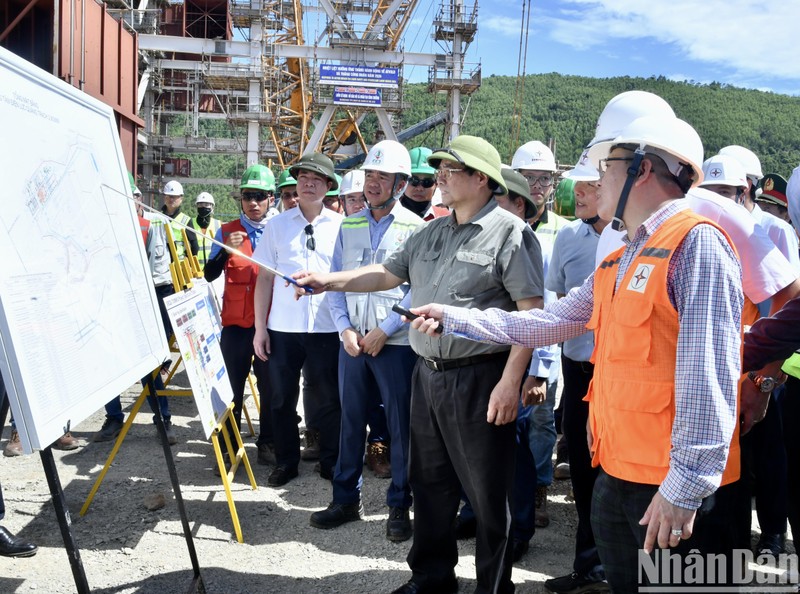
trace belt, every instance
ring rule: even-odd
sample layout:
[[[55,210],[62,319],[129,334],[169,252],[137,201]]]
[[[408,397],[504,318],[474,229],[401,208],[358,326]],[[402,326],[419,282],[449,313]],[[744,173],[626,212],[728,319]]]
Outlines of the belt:
[[[445,360],[441,359],[421,358],[428,369],[439,372],[443,372],[449,370],[492,361],[502,358],[506,359],[508,356],[508,351],[484,354],[456,359]]]

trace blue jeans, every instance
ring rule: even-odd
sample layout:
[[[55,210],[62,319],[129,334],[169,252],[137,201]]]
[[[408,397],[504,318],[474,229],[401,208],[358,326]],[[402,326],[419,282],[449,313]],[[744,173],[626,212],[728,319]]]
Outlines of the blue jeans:
[[[528,436],[531,451],[535,460],[537,476],[537,486],[548,486],[552,484],[553,474],[552,456],[557,438],[554,416],[554,408],[558,383],[558,379],[547,381],[546,399],[543,403],[533,406],[528,423]]]

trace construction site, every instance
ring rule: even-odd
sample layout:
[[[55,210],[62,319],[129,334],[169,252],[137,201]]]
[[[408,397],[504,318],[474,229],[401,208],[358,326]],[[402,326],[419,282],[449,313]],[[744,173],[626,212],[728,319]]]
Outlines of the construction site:
[[[4,0],[0,14],[0,45],[114,108],[127,167],[135,173],[146,200],[153,204],[164,181],[174,178],[189,184],[213,184],[234,189],[243,168],[258,161],[278,170],[293,164],[305,152],[320,151],[332,156],[341,170],[356,166],[371,145],[383,138],[404,141],[442,124],[446,141],[459,133],[464,101],[481,86],[481,63],[467,61],[468,50],[478,31],[478,3],[459,0],[362,0],[302,2],[298,0],[187,0],[183,2],[109,0],[103,3],[86,0]],[[441,95],[441,111],[401,130],[399,114],[409,106],[404,91],[412,72],[416,82],[427,82],[427,91]],[[235,156],[236,169],[216,179],[201,175],[192,165],[199,154]],[[434,53],[405,52],[405,37],[429,35]]]

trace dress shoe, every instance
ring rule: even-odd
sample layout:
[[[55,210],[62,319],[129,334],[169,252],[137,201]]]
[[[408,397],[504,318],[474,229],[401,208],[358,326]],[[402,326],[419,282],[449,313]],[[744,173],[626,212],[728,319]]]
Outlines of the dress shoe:
[[[119,434],[124,425],[123,421],[116,418],[107,416],[101,428],[93,437],[93,442],[105,442],[116,438]]]
[[[558,480],[566,480],[571,478],[570,467],[569,462],[560,462],[554,467],[553,477]]]
[[[549,579],[544,582],[545,589],[550,592],[557,594],[607,594],[611,592],[610,588],[604,577],[601,573],[593,573],[582,575],[574,572],[568,575]]]
[[[310,525],[316,528],[325,529],[330,529],[338,527],[347,522],[356,521],[363,519],[364,510],[361,501],[351,504],[344,504],[332,503],[324,510],[318,511],[313,513],[310,518]]]
[[[457,540],[463,540],[473,538],[476,536],[477,523],[475,518],[467,519],[463,519],[460,515],[456,517],[455,530]]]
[[[391,507],[386,527],[386,535],[387,539],[393,542],[400,542],[408,540],[412,536],[413,532],[408,509],[405,508]]]
[[[81,440],[72,436],[70,432],[67,432],[55,441],[53,445],[54,448],[59,450],[68,451],[74,450],[86,444]]]
[[[305,461],[313,461],[319,459],[320,449],[319,438],[320,440],[320,433],[315,429],[306,429],[304,434],[305,438],[305,446],[301,453],[301,459]]]
[[[756,546],[755,551],[757,555],[767,555],[775,557],[786,552],[785,547],[785,534],[767,533],[762,533]]]
[[[0,525],[0,556],[11,557],[28,557],[37,554],[38,548],[35,544],[27,542],[20,538],[14,535],[5,528]]]
[[[447,581],[433,584],[419,584],[411,580],[396,590],[393,590],[391,594],[454,594],[458,592],[458,583],[455,577]]]
[[[365,462],[367,466],[373,473],[376,478],[386,479],[391,478],[391,466],[389,458],[389,447],[383,442],[373,442],[368,444],[366,453]]]
[[[536,488],[535,499],[535,526],[541,528],[549,526],[550,520],[547,510],[547,486],[540,486]]]
[[[269,476],[267,482],[269,487],[278,487],[287,483],[292,479],[298,476],[298,468],[291,468],[285,465],[278,465]]]
[[[4,449],[3,454],[6,457],[11,457],[22,456],[24,453],[18,432],[16,430],[12,430],[11,436]]]
[[[521,560],[522,557],[528,552],[529,548],[529,541],[514,538],[513,540],[511,553],[512,555],[512,562],[515,563]]]

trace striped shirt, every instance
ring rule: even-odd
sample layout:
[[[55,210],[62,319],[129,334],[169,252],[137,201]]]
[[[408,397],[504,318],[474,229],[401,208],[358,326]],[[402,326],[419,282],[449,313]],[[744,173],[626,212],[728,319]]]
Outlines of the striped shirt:
[[[675,396],[676,414],[671,437],[670,470],[659,490],[668,502],[693,510],[719,486],[736,420],[737,387],[740,374],[740,328],[742,304],[741,269],[735,253],[721,233],[710,225],[698,225],[690,231],[671,259],[668,272],[668,295],[679,316],[680,324],[675,376]],[[582,285],[574,289],[564,298],[540,310],[510,312],[494,309],[483,311],[445,307],[443,323],[445,332],[455,332],[482,341],[535,347],[571,339],[584,331],[593,309],[594,273]],[[684,201],[672,201],[654,213],[640,226],[622,254],[617,275],[617,288],[629,267],[650,237],[664,221],[687,206]]]

